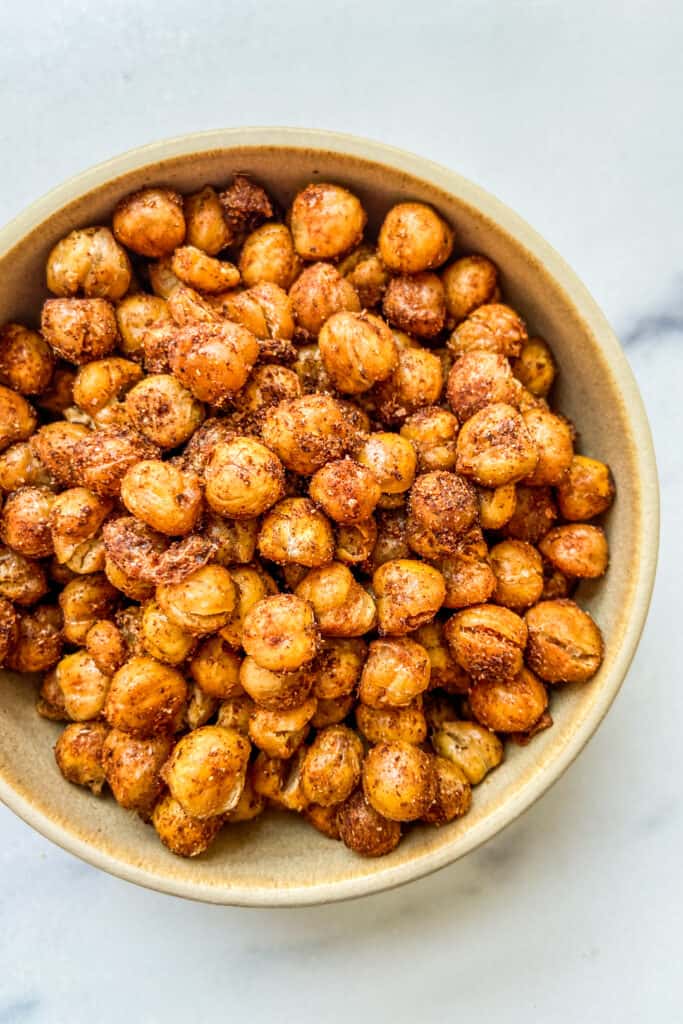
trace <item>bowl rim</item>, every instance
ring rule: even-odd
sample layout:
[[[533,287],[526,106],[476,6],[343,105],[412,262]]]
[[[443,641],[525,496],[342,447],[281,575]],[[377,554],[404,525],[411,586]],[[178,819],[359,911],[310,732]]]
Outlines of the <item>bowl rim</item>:
[[[380,142],[340,132],[292,127],[241,127],[188,133],[139,146],[99,163],[66,180],[29,205],[0,230],[0,256],[15,247],[36,227],[71,201],[131,171],[182,156],[240,148],[300,149],[335,153],[385,165],[427,181],[448,194],[454,194],[498,224],[539,261],[569,299],[606,354],[627,408],[635,445],[635,460],[639,473],[641,505],[647,502],[647,514],[640,516],[640,556],[632,599],[631,616],[618,654],[588,714],[576,728],[557,757],[458,842],[455,850],[449,844],[393,867],[389,865],[370,874],[305,887],[228,889],[179,877],[160,876],[145,867],[123,861],[99,848],[96,837],[87,841],[39,809],[11,783],[0,764],[0,800],[36,831],[68,852],[121,879],[179,897],[220,904],[263,907],[300,906],[333,902],[385,890],[428,875],[465,855],[511,824],[557,781],[592,737],[619,691],[636,650],[646,618],[655,580],[659,538],[659,490],[655,455],[649,423],[633,372],[604,314],[569,264],[521,217],[492,194],[456,172],[426,158]]]

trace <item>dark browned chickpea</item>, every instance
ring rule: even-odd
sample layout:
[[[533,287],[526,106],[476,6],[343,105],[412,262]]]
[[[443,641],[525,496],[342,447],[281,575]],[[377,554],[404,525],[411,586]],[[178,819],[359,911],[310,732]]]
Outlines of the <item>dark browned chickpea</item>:
[[[99,619],[111,618],[119,595],[102,573],[94,573],[90,575],[77,577],[64,586],[58,598],[64,620],[63,629],[64,637],[69,643],[84,644],[89,630]]]
[[[72,453],[75,478],[94,493],[102,497],[115,497],[119,495],[122,480],[129,468],[143,459],[156,459],[160,450],[135,429],[122,427],[110,427],[90,432],[73,447]]]
[[[524,609],[534,604],[540,599],[544,587],[543,565],[541,557],[536,548],[526,542],[517,540],[505,540],[491,548],[490,555],[491,566],[496,578],[496,585],[492,601],[515,610]]]
[[[509,522],[515,512],[516,504],[516,486],[511,483],[494,488],[478,488],[479,506],[479,520],[483,530],[499,530]]]
[[[589,615],[569,599],[541,601],[526,613],[526,622],[529,633],[527,656],[529,667],[545,681],[551,683],[578,683],[585,682],[594,676],[601,664],[603,655],[603,645],[600,630]]]
[[[532,486],[547,486],[561,483],[571,464],[573,456],[573,430],[566,420],[542,408],[532,408],[523,413],[524,423],[538,454],[538,461],[532,473],[526,478],[525,483]]]
[[[35,452],[33,446],[28,442],[24,441],[13,445],[0,454],[0,490],[7,492],[15,491],[24,486],[48,486],[53,482],[50,474]]]
[[[399,424],[411,413],[439,400],[443,387],[443,375],[441,361],[435,353],[419,347],[399,348],[398,363],[391,376],[373,389],[372,396],[378,418],[389,424]],[[402,434],[401,435],[411,441],[410,433]]]
[[[305,498],[287,498],[275,505],[264,517],[258,537],[258,548],[262,557],[281,564],[294,563],[309,567],[321,566],[331,562],[334,554],[334,536],[329,521],[316,507],[313,502]]]
[[[349,458],[329,462],[315,473],[310,481],[309,492],[311,497],[332,520],[344,524],[355,524],[367,520],[372,514],[381,495],[380,487],[372,472],[366,467]]]
[[[198,569],[177,583],[159,584],[156,593],[156,600],[170,619],[187,632],[197,636],[217,631],[229,622],[236,606],[236,592],[230,573],[222,566],[211,564]]]
[[[3,545],[0,549],[0,596],[20,605],[28,606],[33,604],[46,594],[48,585],[44,569],[40,563],[31,560]]]
[[[409,544],[421,554],[431,557],[435,552],[422,550],[411,530],[411,526],[434,535],[435,545],[443,553],[452,550],[458,538],[470,527],[477,517],[478,511],[477,493],[471,483],[456,473],[444,471],[435,471],[419,475],[412,486],[408,503],[409,519]]]
[[[140,255],[152,258],[157,258],[169,254],[185,240],[185,221],[183,213],[183,200],[179,193],[169,188],[149,187],[140,190],[122,199],[115,209],[112,222],[114,235],[119,242]]]
[[[356,726],[369,743],[374,744],[385,742],[402,741],[419,745],[425,741],[427,733],[427,723],[419,699],[403,707],[386,707],[376,708],[360,703],[355,708]]]
[[[264,281],[276,284],[287,290],[298,277],[301,270],[301,262],[295,250],[291,233],[285,224],[271,222],[260,226],[246,238],[240,254],[239,267],[243,282],[248,287],[258,284]]]
[[[308,697],[311,691],[314,677],[312,667],[308,664],[297,670],[290,672],[276,672],[260,667],[253,658],[247,656],[242,662],[240,668],[240,682],[247,694],[259,705],[270,710],[286,710],[300,706]]]
[[[284,469],[278,457],[262,444],[251,437],[237,437],[227,442],[219,442],[213,450],[205,471],[206,497],[208,504],[221,515],[233,518],[254,518],[267,510],[284,495]]]
[[[211,186],[206,186],[199,191],[184,197],[184,214],[186,225],[186,242],[201,249],[210,255],[214,256],[233,242],[233,235],[226,221],[218,194]]]
[[[370,643],[368,657],[363,668],[359,688],[359,700],[371,708],[407,707],[429,687],[430,673],[430,658],[424,647],[407,637],[390,639],[378,639]]]
[[[556,365],[551,350],[545,341],[540,338],[531,338],[524,343],[518,357],[514,360],[512,368],[515,376],[533,396],[541,398],[545,398],[550,391],[556,375]]]
[[[110,677],[101,672],[92,658],[84,649],[61,658],[56,668],[56,681],[62,694],[65,708],[69,718],[75,721],[86,721],[100,717],[102,713],[110,684]]]
[[[363,766],[363,789],[367,799],[377,812],[391,820],[402,822],[417,820],[426,813],[436,794],[436,778],[433,757],[414,745],[404,741],[382,742],[371,749],[366,756]]]
[[[539,547],[541,554],[554,566],[567,576],[578,578],[598,578],[606,572],[608,563],[608,544],[603,530],[597,526],[581,523],[574,523],[557,527],[549,531],[541,541]]]
[[[260,667],[276,671],[292,671],[312,660],[317,650],[318,635],[312,606],[300,597],[293,594],[280,594],[267,597],[257,602],[245,616],[242,634],[242,645],[247,654],[253,658]]]
[[[514,404],[516,391],[509,362],[505,356],[493,352],[474,351],[465,353],[457,359],[449,374],[447,389],[448,401],[461,423],[490,404],[499,403]]]
[[[611,505],[614,498],[615,490],[609,467],[600,461],[580,455],[574,455],[566,474],[557,487],[557,494],[560,511],[565,520],[578,521],[590,519],[605,512]]]
[[[52,353],[48,345],[39,333],[19,324],[8,324],[0,329],[0,382],[23,395],[31,395],[44,393],[50,385],[54,363]]]
[[[139,519],[158,531],[171,536],[182,536],[193,530],[202,509],[202,491],[197,474],[182,471],[169,463],[158,460],[142,460],[129,468],[121,482],[121,499],[126,508]]]
[[[67,781],[87,787],[96,795],[100,795],[105,781],[105,774],[102,761],[103,745],[109,729],[105,723],[94,721],[74,723],[66,726],[56,742],[54,750],[56,762],[62,774]]]
[[[165,300],[159,296],[142,293],[126,296],[116,307],[116,317],[119,335],[119,348],[124,356],[138,362],[143,361],[145,352],[145,337],[148,331],[160,323],[171,324],[172,319]]]
[[[392,207],[383,221],[379,235],[379,253],[384,264],[393,272],[399,274],[414,274],[433,269],[444,263],[450,255],[454,241],[453,231],[434,209],[426,204],[417,202],[404,202]]]
[[[236,806],[244,786],[250,749],[249,741],[236,731],[219,726],[204,726],[189,733],[178,742],[164,768],[163,775],[171,793],[187,813],[202,820],[230,811]]]
[[[34,410],[30,404],[20,395],[6,387],[0,385],[0,451],[3,451],[16,442],[26,441],[32,434],[37,424],[37,418]]]
[[[445,636],[457,662],[475,681],[492,679],[503,680],[511,679],[521,671],[523,654],[527,639],[527,627],[523,619],[509,609],[489,604],[484,604],[464,609],[453,616],[444,627]]]
[[[180,803],[167,793],[154,807],[151,819],[160,840],[171,852],[178,856],[193,857],[204,853],[213,841],[224,823],[224,818],[221,814],[212,818],[199,820],[185,813]]]
[[[50,556],[54,550],[49,524],[49,517],[55,498],[54,492],[46,487],[23,487],[8,496],[0,517],[0,535],[5,543],[15,551],[27,557],[40,558]]]
[[[125,403],[125,393],[142,378],[142,369],[136,362],[116,357],[110,357],[105,359],[92,361],[79,369],[74,382],[73,391],[74,400],[78,407],[90,416],[98,426],[125,425],[128,419]]]
[[[456,355],[461,355],[467,352],[486,351],[514,358],[520,354],[522,346],[528,339],[528,334],[523,320],[513,309],[501,303],[490,303],[478,307],[455,329],[448,342],[449,349]]]
[[[327,462],[342,457],[357,437],[356,432],[349,420],[347,409],[341,402],[328,395],[316,394],[281,402],[276,406],[267,410],[263,423],[262,438],[267,447],[276,453],[288,470],[307,475],[313,474]]]
[[[126,408],[131,422],[141,434],[164,449],[177,447],[188,440],[204,419],[203,405],[173,376],[168,374],[154,374],[146,377],[129,391],[126,400]]]
[[[37,405],[46,412],[53,415],[63,415],[66,409],[73,405],[72,389],[75,372],[72,368],[58,365],[54,371],[49,388],[34,399]]]
[[[176,248],[171,257],[171,269],[176,278],[188,286],[202,293],[214,294],[237,286],[240,281],[240,273],[232,263],[212,257],[199,248],[192,245],[186,245]]]
[[[223,209],[225,218],[233,234],[233,240],[238,240],[246,233],[251,231],[263,221],[269,219],[273,216],[272,204],[265,189],[246,175],[237,173],[229,187],[220,192],[220,199]]]
[[[59,484],[68,487],[73,486],[76,482],[73,456],[75,447],[82,439],[88,436],[91,432],[85,425],[61,420],[47,424],[39,429],[31,438],[29,443],[42,463]]]
[[[114,301],[122,298],[128,290],[131,280],[131,266],[127,253],[117,242],[108,227],[91,227],[72,231],[55,245],[48,256],[46,269],[47,285],[52,294],[63,297],[74,296],[80,293],[90,298],[102,298]]]
[[[105,356],[114,348],[118,334],[117,324],[113,306],[103,298],[60,298],[47,300],[43,306],[41,321],[42,334],[54,352],[70,362],[80,365]]]
[[[369,560],[377,543],[378,529],[374,516],[356,524],[339,526],[336,531],[336,543],[334,555],[335,559],[349,565],[364,563]]]
[[[308,184],[295,198],[290,209],[289,220],[295,248],[304,259],[315,260],[334,258],[348,251],[360,242],[367,218],[359,199],[345,188],[331,183]]]
[[[216,724],[226,727],[235,729],[243,735],[248,737],[250,717],[256,705],[249,696],[244,692],[241,696],[229,698],[220,703],[217,714]]]
[[[172,665],[179,665],[191,654],[196,644],[196,637],[179,626],[165,613],[156,601],[149,599],[142,608],[141,625],[141,640],[145,652],[160,661]]]
[[[383,494],[400,495],[409,489],[414,481],[417,462],[415,450],[408,439],[393,433],[380,432],[371,434],[356,454],[357,460],[371,471],[377,480]]]
[[[449,470],[454,468],[456,460],[456,441],[458,430],[458,422],[455,416],[446,410],[438,407],[428,407],[420,410],[407,418],[400,429],[400,435],[410,441],[417,453],[418,467],[421,472],[427,472],[435,470]]]
[[[445,640],[443,622],[436,618],[422,626],[412,634],[412,637],[426,649],[430,662],[430,690],[437,688],[443,689],[450,694],[464,694],[472,683],[466,672],[457,663],[451,653]]]
[[[367,800],[360,788],[346,800],[337,811],[337,822],[340,838],[349,849],[361,855],[371,857],[384,856],[397,847],[401,837],[401,828],[399,822],[390,820],[379,814]]]
[[[422,562],[410,559],[399,559],[385,562],[373,574],[373,587],[376,597],[379,631],[381,635],[404,636],[433,617],[442,605],[445,597],[445,584],[442,574],[436,569]]]
[[[312,606],[322,635],[345,637],[361,636],[373,628],[376,621],[375,605],[371,596],[361,585],[356,582],[349,569],[341,563],[335,562],[323,567],[313,569],[296,585],[296,594]]]
[[[136,811],[146,819],[149,815],[163,788],[160,772],[171,752],[172,742],[170,737],[162,735],[146,738],[138,738],[118,729],[110,729],[102,746],[102,761],[104,774],[116,801],[121,807]]]
[[[347,727],[336,725],[327,727],[319,732],[306,752],[302,766],[302,783],[304,794],[310,802],[325,806],[338,804],[347,799],[360,783],[363,754],[363,744],[357,734]]]
[[[516,539],[523,540],[535,545],[547,534],[557,517],[557,509],[550,487],[530,487],[519,485],[516,488],[515,511],[504,527],[505,534]]]
[[[442,723],[432,736],[432,743],[436,752],[462,770],[471,785],[478,785],[487,774],[502,762],[504,755],[504,749],[501,740],[490,730],[477,723],[468,721],[459,721],[454,718]]]
[[[372,246],[362,244],[356,249],[350,253],[338,265],[339,272],[347,279],[357,292],[362,308],[371,309],[379,304],[389,281],[389,275],[378,254]]]
[[[440,279],[435,273],[424,273],[395,277],[390,280],[383,299],[383,313],[387,320],[399,329],[419,338],[432,338],[439,334],[444,325],[446,313],[445,293]]]
[[[367,646],[364,640],[357,638],[325,638],[321,644],[321,648],[316,661],[316,676],[314,684],[314,693],[317,698],[329,700],[352,694],[360,677],[361,670],[367,655]]]
[[[441,278],[444,287],[447,312],[452,321],[458,323],[464,319],[478,307],[491,302],[497,288],[497,269],[494,263],[485,257],[477,254],[472,254],[456,260],[442,271]]]
[[[382,319],[370,313],[339,312],[330,317],[320,329],[319,346],[324,366],[336,388],[343,393],[356,394],[369,390],[373,385],[388,378],[397,365],[398,355],[392,332]]]
[[[259,707],[255,707],[250,715],[248,733],[250,739],[256,746],[270,757],[279,758],[290,758],[301,746],[309,732],[309,723],[317,707],[317,699],[309,698],[300,705],[291,709],[277,711]]]
[[[253,334],[238,324],[223,321],[219,323],[208,323],[194,322],[178,329],[171,342],[169,349],[169,361],[172,371],[180,381],[198,400],[218,405],[224,402],[244,385],[259,352],[258,342]]]
[[[112,727],[134,735],[142,737],[176,732],[182,721],[182,715],[187,698],[187,685],[181,674],[175,669],[148,656],[133,656],[112,677],[106,698],[104,710],[106,719]]]
[[[436,564],[444,579],[446,588],[444,608],[461,608],[486,602],[493,594],[496,584],[496,578],[490,563],[487,545],[480,528],[474,526],[458,539],[457,543],[449,553],[437,559]]]
[[[521,672],[511,680],[502,681],[491,679],[477,681],[468,694],[469,705],[474,716],[481,724],[494,731],[506,733],[515,732],[526,732],[537,722],[548,706],[548,696],[545,688],[538,678],[526,668],[522,668]]]
[[[445,824],[467,813],[471,806],[472,796],[470,783],[462,769],[449,760],[437,755],[434,759],[434,768],[436,779],[436,790],[432,802],[422,818],[425,822],[438,826]]]
[[[538,462],[538,451],[522,417],[512,406],[504,403],[495,403],[487,406],[471,417],[462,427],[458,436],[456,469],[460,473],[471,478],[481,486],[496,487],[519,480],[532,474]]]
[[[98,669],[105,675],[112,676],[125,661],[127,654],[127,646],[123,634],[114,622],[104,619],[95,622],[89,629],[85,639],[86,650],[95,663]]]

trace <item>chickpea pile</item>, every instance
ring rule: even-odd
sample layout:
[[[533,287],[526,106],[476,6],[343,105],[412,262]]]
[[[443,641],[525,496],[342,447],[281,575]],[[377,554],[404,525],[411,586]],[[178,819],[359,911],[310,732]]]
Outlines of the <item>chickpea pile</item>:
[[[506,739],[524,743],[550,724],[549,695],[555,685],[588,681],[604,655],[600,630],[571,597],[578,580],[599,578],[608,568],[607,542],[599,520],[615,496],[608,466],[574,451],[574,427],[547,404],[557,367],[550,349],[501,298],[496,266],[483,255],[454,255],[455,233],[434,208],[414,201],[390,208],[373,243],[360,199],[336,183],[303,187],[283,217],[261,185],[239,174],[227,187],[182,196],[169,187],[148,187],[120,201],[109,225],[72,230],[49,254],[40,329],[13,323],[0,329],[0,664],[21,673],[40,673],[39,715],[66,724],[54,750],[63,777],[138,813],[173,853],[190,857],[205,851],[223,826],[254,819],[268,806],[299,813],[323,834],[368,857],[389,853],[413,821],[442,825],[468,812],[474,787],[503,760]]]

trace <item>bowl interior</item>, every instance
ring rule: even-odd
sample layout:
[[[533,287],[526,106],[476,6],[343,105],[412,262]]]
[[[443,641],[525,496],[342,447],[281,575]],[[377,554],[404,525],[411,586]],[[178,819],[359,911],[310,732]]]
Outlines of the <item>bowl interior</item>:
[[[555,725],[523,749],[510,743],[505,763],[476,790],[471,814],[442,829],[415,828],[392,855],[377,861],[362,860],[291,815],[269,814],[252,824],[226,828],[207,855],[186,863],[161,848],[154,831],[108,798],[99,800],[62,780],[51,752],[60,727],[39,719],[34,711],[35,685],[7,672],[0,681],[0,796],[44,834],[101,867],[140,883],[182,895],[225,903],[264,904],[317,902],[372,891],[418,876],[460,856],[498,830],[538,797],[571,761],[597,725],[616,692],[635,648],[647,605],[656,555],[657,492],[648,431],[640,400],[616,340],[589,296],[558,256],[522,222],[492,198],[450,172],[413,157],[340,136],[258,134],[191,139],[130,154],[60,189],[4,231],[6,251],[0,255],[0,323],[16,319],[35,324],[44,294],[44,264],[51,246],[71,228],[107,221],[118,198],[146,184],[166,183],[187,191],[207,182],[222,184],[238,171],[249,172],[264,182],[284,208],[298,186],[317,179],[341,182],[360,195],[375,231],[386,209],[398,199],[413,198],[433,203],[456,228],[458,250],[486,252],[501,268],[503,293],[528,321],[531,331],[549,339],[561,370],[556,396],[558,407],[579,425],[581,452],[605,459],[613,469],[618,496],[606,522],[613,558],[607,579],[598,586],[583,587],[579,598],[599,622],[606,639],[606,657],[598,676],[586,686],[557,689],[551,702]]]

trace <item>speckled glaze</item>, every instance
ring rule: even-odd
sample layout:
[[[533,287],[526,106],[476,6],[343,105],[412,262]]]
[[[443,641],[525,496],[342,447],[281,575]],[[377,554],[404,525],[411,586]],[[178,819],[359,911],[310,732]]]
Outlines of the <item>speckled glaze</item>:
[[[34,204],[0,232],[0,323],[12,319],[36,324],[45,290],[44,263],[51,246],[70,229],[107,220],[117,199],[143,185],[164,183],[187,191],[207,182],[220,183],[242,170],[262,179],[284,207],[297,187],[312,180],[335,180],[359,194],[375,230],[388,206],[401,199],[419,199],[433,203],[455,227],[458,249],[485,252],[501,267],[503,292],[536,332],[549,339],[562,370],[556,394],[559,409],[578,422],[581,452],[603,458],[613,467],[618,497],[605,522],[613,560],[606,580],[582,586],[579,599],[601,625],[606,641],[606,657],[598,675],[588,685],[564,687],[553,694],[554,726],[523,749],[511,744],[504,764],[476,789],[471,813],[442,829],[414,828],[394,853],[378,860],[363,860],[292,815],[268,814],[253,823],[226,828],[206,856],[185,862],[162,848],[153,830],[115,804],[64,782],[51,754],[60,727],[39,718],[34,711],[35,685],[8,672],[0,675],[0,798],[30,825],[64,848],[95,865],[132,882],[180,896],[217,903],[264,906],[322,903],[386,889],[429,873],[464,855],[510,823],[546,791],[585,746],[616,696],[637,645],[647,611],[656,568],[658,533],[658,483],[649,427],[638,390],[618,342],[600,310],[572,271],[543,239],[499,201],[455,173],[416,156],[362,139],[319,131],[259,128],[227,130],[191,135],[134,150],[74,178]]]

